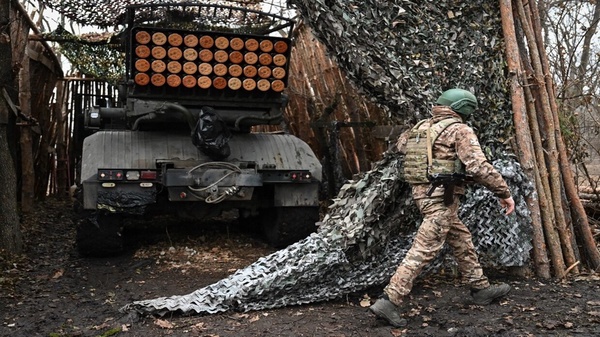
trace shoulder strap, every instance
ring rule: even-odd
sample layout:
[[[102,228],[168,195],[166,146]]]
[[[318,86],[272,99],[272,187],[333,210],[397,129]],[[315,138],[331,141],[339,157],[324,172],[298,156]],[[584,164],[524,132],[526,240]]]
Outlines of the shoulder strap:
[[[462,123],[461,119],[454,117],[450,117],[437,122],[436,124],[431,124],[428,130],[427,135],[427,158],[428,162],[427,165],[429,168],[432,164],[433,158],[432,154],[432,150],[433,144],[441,133],[448,127],[453,124]]]
[[[412,127],[413,130],[417,130],[420,126],[426,122],[427,122],[431,119],[422,119],[424,120],[420,120],[416,125]]]

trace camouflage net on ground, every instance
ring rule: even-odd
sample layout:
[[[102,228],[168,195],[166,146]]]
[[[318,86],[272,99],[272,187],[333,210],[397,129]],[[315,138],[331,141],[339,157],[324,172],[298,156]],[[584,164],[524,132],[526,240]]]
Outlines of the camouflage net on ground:
[[[410,188],[398,178],[397,172],[402,162],[398,154],[389,153],[372,170],[364,174],[362,178],[344,185],[321,224],[318,231],[307,238],[282,250],[261,258],[251,265],[218,282],[185,295],[137,301],[123,307],[120,311],[147,314],[162,314],[170,312],[209,314],[233,310],[245,311],[266,309],[329,300],[374,286],[386,284],[409,248],[420,219],[419,213],[410,196]],[[496,198],[484,188],[475,186],[468,191],[460,209],[460,216],[473,232],[474,242],[479,253],[482,264],[490,266],[520,266],[527,263],[531,246],[530,215],[524,198],[533,194],[533,186],[525,177],[519,164],[510,158],[495,161],[494,166],[502,173],[510,187],[516,204],[516,215],[504,216]],[[446,253],[442,253],[425,271],[432,271],[444,264]]]

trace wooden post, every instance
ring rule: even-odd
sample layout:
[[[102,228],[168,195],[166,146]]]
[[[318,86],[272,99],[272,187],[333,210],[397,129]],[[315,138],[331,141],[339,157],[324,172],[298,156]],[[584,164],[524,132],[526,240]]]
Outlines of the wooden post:
[[[560,240],[555,225],[555,221],[553,209],[554,207],[552,201],[549,197],[550,193],[549,179],[545,164],[545,158],[543,146],[538,123],[535,105],[529,87],[524,87],[531,134],[533,135],[535,154],[538,163],[535,178],[544,232],[553,267],[555,272],[555,276],[559,278],[564,276],[565,264],[560,244]]]
[[[32,139],[32,134],[30,122],[26,121],[21,123],[20,134],[21,164],[21,209],[23,213],[29,213],[33,210],[34,198],[35,195],[34,190],[35,178]],[[27,117],[31,117],[31,90],[30,67],[30,60],[26,53],[21,61],[21,68],[19,72],[19,102],[21,110],[21,114]]]
[[[515,129],[518,146],[518,152],[521,164],[527,177],[532,181],[536,181],[536,176],[535,171],[537,166],[533,151],[531,135],[527,119],[527,113],[523,90],[520,84],[520,79],[522,72],[520,65],[519,53],[514,25],[514,20],[512,14],[511,0],[500,0],[500,6],[506,49],[506,54],[509,72],[512,97],[512,107],[514,118]],[[527,203],[532,216],[533,242],[533,253],[536,275],[543,278],[550,278],[550,271],[548,257],[546,253],[546,247],[538,199],[534,197],[528,197]]]
[[[56,89],[56,103],[54,106],[54,113],[56,117],[56,127],[57,131],[56,140],[57,171],[56,181],[57,189],[56,193],[59,198],[63,198],[68,197],[69,186],[68,181],[68,154],[66,140],[68,130],[66,127],[66,117],[63,113],[64,109],[65,98],[64,81],[58,81]]]
[[[522,0],[516,0],[517,4],[517,9],[525,35],[527,39],[529,53],[534,72],[533,80],[539,89],[535,98],[540,102],[541,111],[537,112],[542,116],[548,137],[546,139],[546,163],[549,169],[551,196],[554,206],[556,225],[558,230],[565,261],[569,266],[573,265],[576,261],[573,247],[571,243],[571,234],[567,227],[561,200],[562,196],[562,178],[559,163],[556,137],[561,135],[557,131],[559,126],[554,123],[548,95],[542,82],[543,77],[541,63],[538,46],[533,31],[533,27],[529,17],[526,13]],[[576,267],[572,272],[579,273]]]
[[[571,213],[574,227],[578,230],[578,241],[582,246],[587,258],[587,261],[592,269],[596,269],[600,268],[600,253],[598,249],[591,230],[586,212],[580,199],[566,149],[559,127],[557,130],[557,143],[561,172],[563,176],[563,182],[567,199],[569,200]],[[559,126],[558,110],[553,81],[550,72],[549,62],[544,47],[538,7],[536,6],[530,6],[535,35],[540,49],[542,72],[545,78],[546,90],[548,92],[551,111],[552,111],[555,125]]]

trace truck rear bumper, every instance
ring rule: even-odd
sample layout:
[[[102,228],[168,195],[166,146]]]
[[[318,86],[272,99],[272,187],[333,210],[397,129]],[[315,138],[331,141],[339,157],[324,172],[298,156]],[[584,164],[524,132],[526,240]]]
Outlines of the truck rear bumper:
[[[166,190],[168,202],[199,202],[198,207],[209,206],[226,200],[231,202],[238,203],[239,207],[243,207],[243,203],[250,202],[256,189],[273,189],[272,206],[279,207],[318,206],[319,183],[315,181],[309,182],[294,183],[281,181],[270,181],[268,177],[265,182],[262,174],[249,171],[229,175],[225,172],[212,172],[208,171],[198,175],[189,174],[189,170],[181,169],[171,169],[166,171],[163,183],[115,182],[106,183],[92,178],[83,183],[84,199],[84,208],[92,210],[103,209],[112,212],[132,214],[143,214],[147,206],[157,203],[159,191]]]

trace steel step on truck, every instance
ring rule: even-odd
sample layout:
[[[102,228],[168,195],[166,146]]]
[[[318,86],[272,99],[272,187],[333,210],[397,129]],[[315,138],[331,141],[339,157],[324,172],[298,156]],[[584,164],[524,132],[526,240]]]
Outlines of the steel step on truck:
[[[261,10],[209,4],[178,3],[128,6],[122,47],[126,55],[126,81],[119,86],[118,97],[90,107],[84,113],[83,123],[88,134],[82,145],[80,182],[76,195],[78,251],[83,255],[96,256],[118,253],[123,249],[123,226],[127,217],[143,217],[166,213],[201,222],[229,210],[238,210],[241,218],[258,221],[268,242],[275,246],[283,246],[295,242],[313,231],[320,215],[318,210],[321,164],[307,144],[291,134],[251,132],[253,125],[280,125],[287,100],[284,91],[288,82],[293,20]]]

